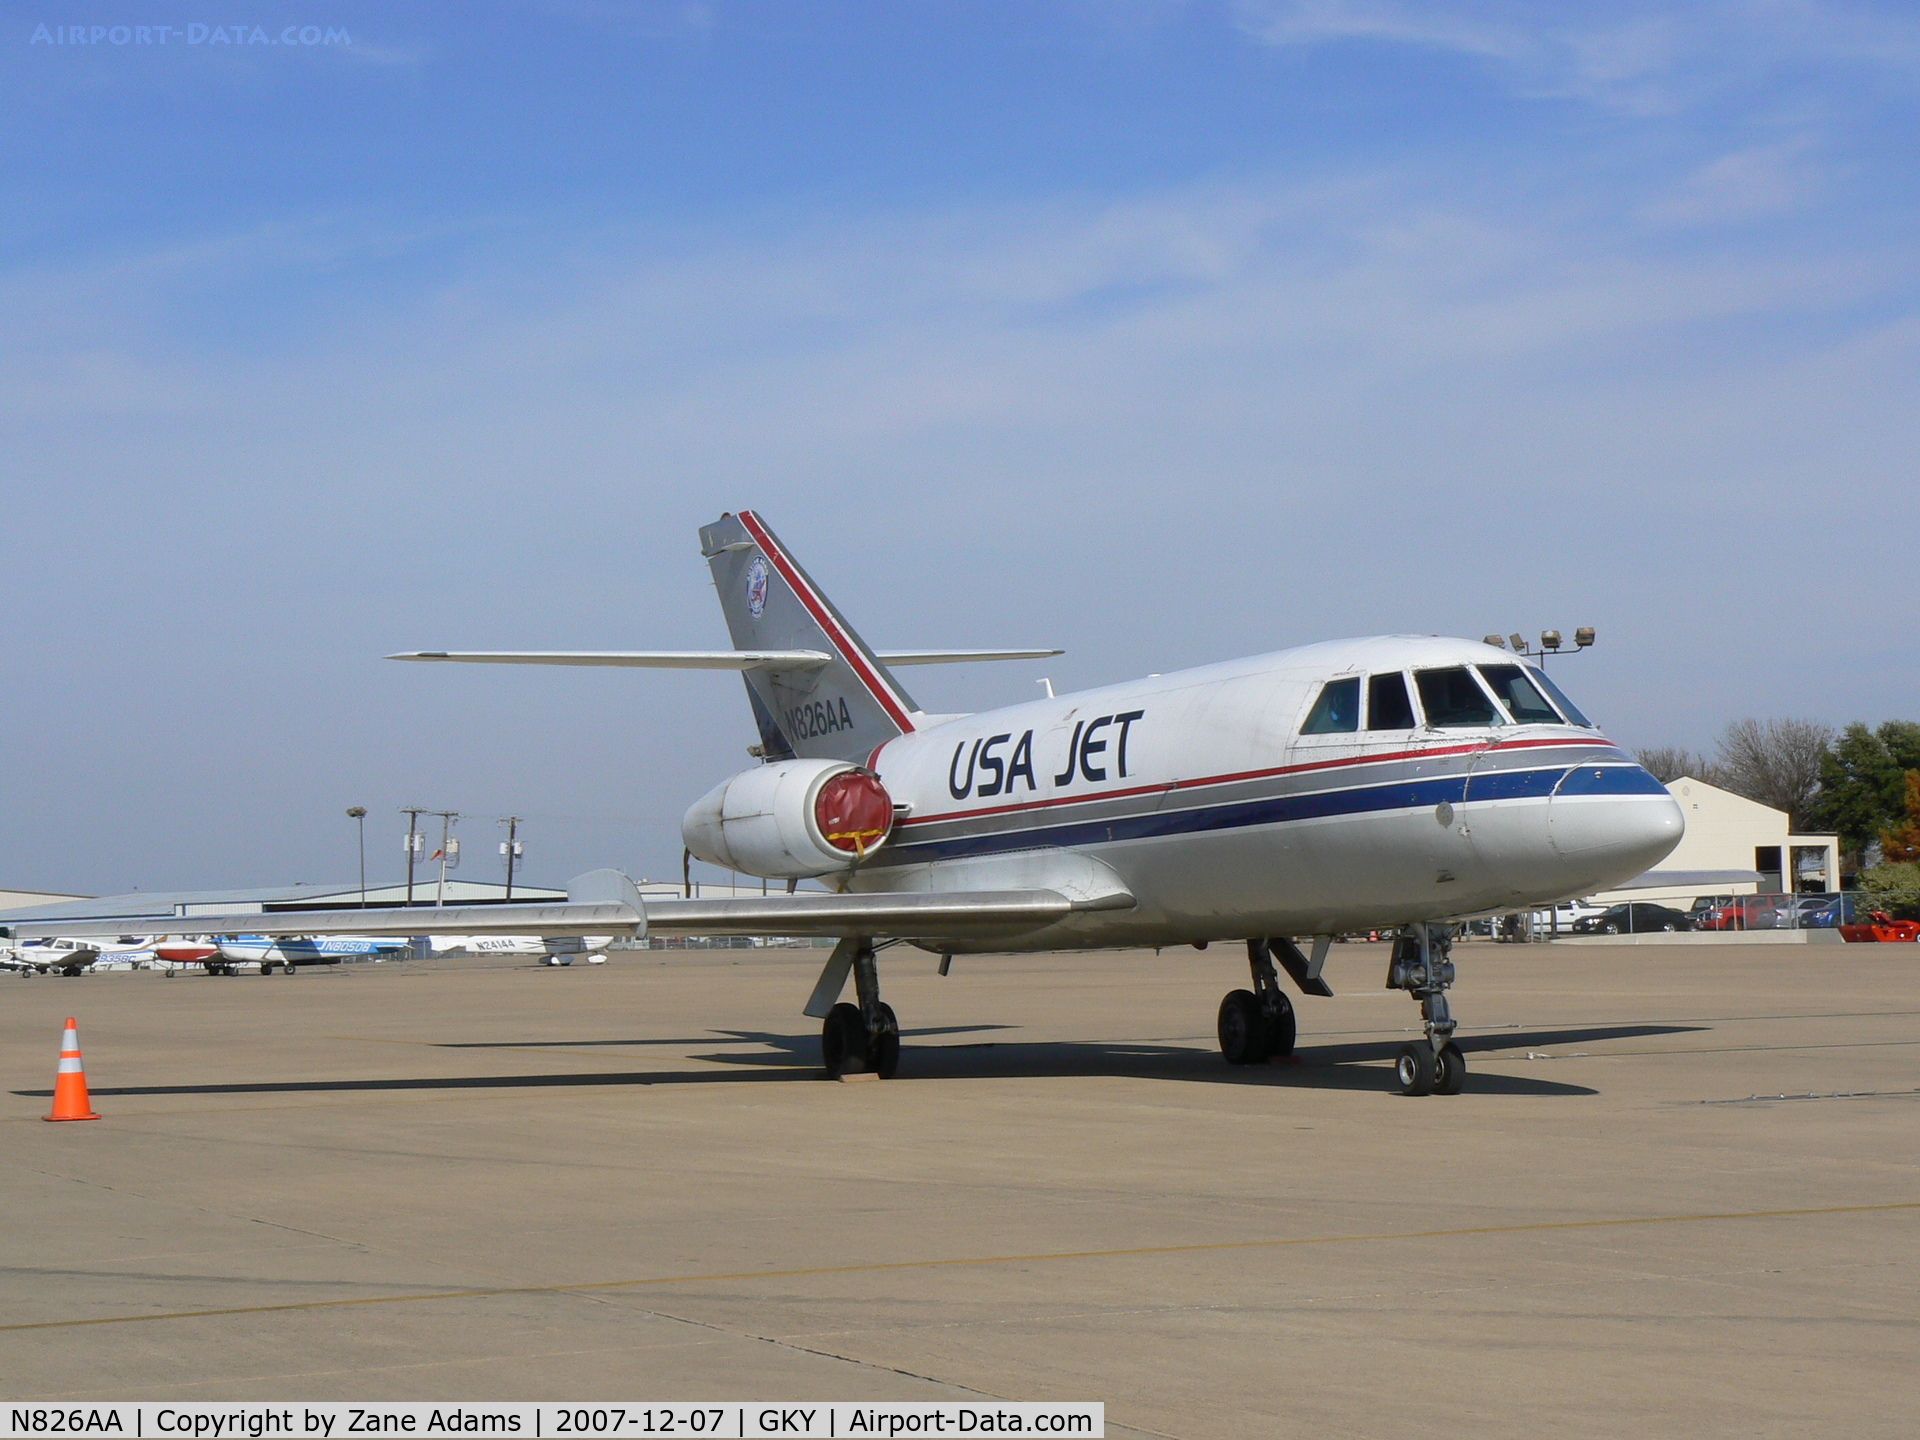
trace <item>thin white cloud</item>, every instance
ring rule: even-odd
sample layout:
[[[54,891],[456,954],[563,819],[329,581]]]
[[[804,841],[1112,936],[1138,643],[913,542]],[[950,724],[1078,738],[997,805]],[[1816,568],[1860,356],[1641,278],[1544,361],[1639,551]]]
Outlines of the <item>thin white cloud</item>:
[[[1702,165],[1669,192],[1644,206],[1641,215],[1653,225],[1677,227],[1741,222],[1796,209],[1816,199],[1826,188],[1826,176],[1810,158],[1814,143],[1811,137],[1797,136],[1779,142],[1737,150]]]
[[[1306,46],[1343,42],[1380,42],[1468,55],[1487,62],[1521,93],[1580,98],[1628,113],[1661,113],[1786,67],[1863,65],[1898,75],[1909,88],[1920,75],[1920,19],[1909,8],[1835,3],[1831,0],[1636,0],[1624,5],[1592,6],[1513,0],[1237,0],[1242,29],[1264,44]]]

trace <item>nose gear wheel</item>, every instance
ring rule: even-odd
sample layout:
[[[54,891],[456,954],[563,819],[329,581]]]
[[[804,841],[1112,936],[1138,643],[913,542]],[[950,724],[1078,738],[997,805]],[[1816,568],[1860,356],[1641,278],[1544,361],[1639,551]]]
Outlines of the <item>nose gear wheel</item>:
[[[1395,1060],[1395,1082],[1402,1095],[1460,1094],[1468,1072],[1464,1053],[1453,1038],[1456,1027],[1444,992],[1455,982],[1455,967],[1450,958],[1452,926],[1441,924],[1406,925],[1394,941],[1385,988],[1405,990],[1420,1002],[1427,1040],[1403,1045]]]

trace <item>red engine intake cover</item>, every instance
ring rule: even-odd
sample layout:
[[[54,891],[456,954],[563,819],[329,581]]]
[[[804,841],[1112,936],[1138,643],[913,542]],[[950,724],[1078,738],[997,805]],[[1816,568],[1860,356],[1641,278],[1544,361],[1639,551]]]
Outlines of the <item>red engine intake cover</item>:
[[[862,855],[883,841],[890,830],[893,818],[893,802],[878,778],[865,771],[851,770],[833,776],[821,787],[815,802],[815,818],[821,834],[833,848],[855,855]]]

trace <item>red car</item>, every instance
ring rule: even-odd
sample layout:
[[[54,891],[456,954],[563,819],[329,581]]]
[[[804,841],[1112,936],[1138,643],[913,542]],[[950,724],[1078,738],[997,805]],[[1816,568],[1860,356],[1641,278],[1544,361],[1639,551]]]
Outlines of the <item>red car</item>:
[[[1843,940],[1854,943],[1869,942],[1905,942],[1920,943],[1920,921],[1892,919],[1886,912],[1875,910],[1867,923],[1844,924],[1839,927]]]
[[[1727,899],[1693,916],[1694,929],[1712,931],[1736,931],[1785,928],[1788,923],[1783,914],[1780,901],[1774,897],[1740,896]]]

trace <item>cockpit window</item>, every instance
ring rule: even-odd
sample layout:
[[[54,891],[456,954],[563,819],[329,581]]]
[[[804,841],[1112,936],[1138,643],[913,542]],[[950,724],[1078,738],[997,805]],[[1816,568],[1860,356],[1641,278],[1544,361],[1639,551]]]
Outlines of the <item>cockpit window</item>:
[[[1415,728],[1416,722],[1404,675],[1400,671],[1370,676],[1368,687],[1368,712],[1367,727],[1370,731],[1393,730],[1409,730]]]
[[[1562,713],[1570,723],[1587,728],[1597,728],[1594,723],[1577,708],[1543,670],[1532,672],[1532,676],[1538,684],[1557,705]]]
[[[1520,665],[1479,665],[1480,674],[1517,723],[1524,724],[1538,723],[1561,724],[1560,716],[1544,698]]]
[[[1416,671],[1416,682],[1428,725],[1434,727],[1467,727],[1490,726],[1502,723],[1493,704],[1465,666]]]
[[[1333,680],[1326,683],[1302,727],[1302,734],[1344,733],[1357,731],[1359,716],[1359,678],[1353,677]]]

